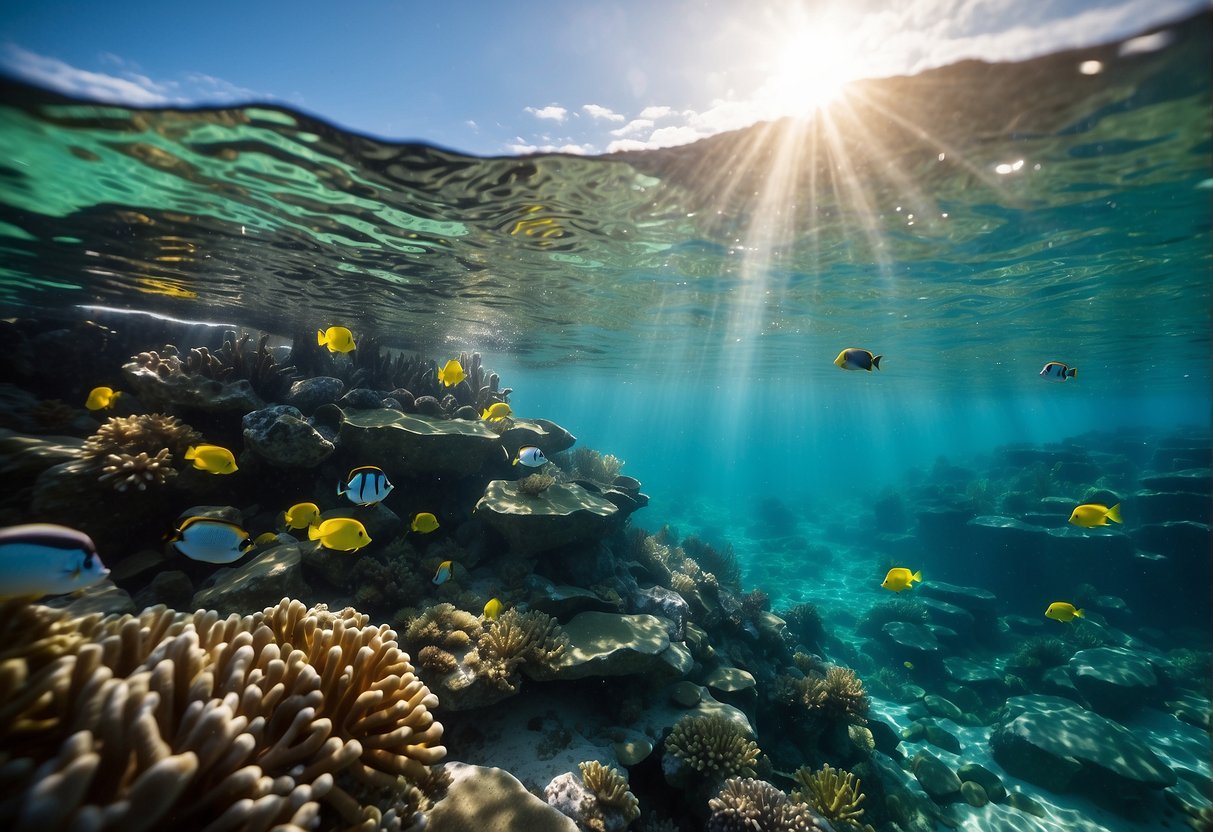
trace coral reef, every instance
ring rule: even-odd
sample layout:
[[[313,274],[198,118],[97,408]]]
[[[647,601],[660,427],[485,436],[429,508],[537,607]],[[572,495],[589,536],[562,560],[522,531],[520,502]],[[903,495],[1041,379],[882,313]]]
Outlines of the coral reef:
[[[687,557],[694,561],[700,569],[713,575],[719,584],[733,591],[741,591],[741,572],[740,565],[731,545],[726,545],[724,549],[717,549],[706,542],[694,536],[690,536],[683,540],[681,547]]]
[[[794,772],[794,777],[801,786],[790,795],[795,801],[807,804],[828,820],[836,830],[864,830],[861,820],[864,813],[862,805],[866,797],[860,789],[861,782],[851,773],[827,765],[816,771],[803,767]]]
[[[1047,669],[1065,664],[1075,652],[1075,648],[1069,646],[1060,639],[1048,637],[1036,637],[1023,641],[1007,662],[1008,669],[1014,669],[1037,678]]]
[[[188,827],[210,818],[244,829],[269,829],[282,823],[302,827],[369,824],[372,829],[422,804],[421,792],[436,785],[428,767],[443,758],[442,727],[429,713],[438,701],[413,674],[407,655],[399,651],[390,628],[367,626],[367,618],[350,609],[335,613],[284,599],[279,605],[246,617],[175,613],[157,606],[138,616],[67,618],[65,612],[16,603],[3,606],[3,621],[21,621],[20,630],[9,626],[0,684],[6,740],[6,777],[0,788],[0,816],[16,830],[64,828],[92,820],[96,828],[147,829],[169,819]]]
[[[600,803],[619,810],[629,822],[638,818],[640,814],[639,803],[630,790],[627,778],[612,766],[604,766],[596,760],[579,763],[582,780],[586,788],[593,793]]]
[[[919,601],[907,598],[893,598],[873,605],[860,623],[858,631],[863,634],[871,635],[879,632],[884,625],[891,622],[903,622],[921,625],[929,621],[929,612],[925,605]]]
[[[127,453],[107,455],[98,479],[122,493],[132,488],[144,492],[150,484],[162,485],[176,477],[177,472],[172,466],[172,456],[168,448],[163,448],[152,457],[143,451],[135,455]]]
[[[716,796],[709,800],[710,816],[706,826],[707,832],[808,832],[825,829],[813,816],[808,806],[789,799],[788,795],[764,781],[746,778],[729,777]]]
[[[554,462],[574,479],[584,479],[603,485],[610,485],[619,475],[625,462],[612,455],[606,455],[586,447],[578,447],[569,452],[552,457]]]
[[[807,647],[819,647],[825,637],[825,630],[821,615],[817,607],[811,603],[800,603],[780,615],[787,621],[787,629]]]
[[[169,450],[174,457],[181,458],[188,447],[201,441],[202,435],[172,415],[156,413],[109,418],[86,440],[82,449],[82,456],[93,461],[106,460],[110,455],[125,454],[136,455],[140,453],[156,455],[163,449]]]
[[[265,401],[281,401],[299,375],[294,367],[278,365],[267,346],[268,334],[261,335],[256,348],[251,347],[251,335],[243,331],[238,338],[234,330],[224,332],[223,345],[213,353],[205,346],[191,348],[183,354],[176,346],[167,343],[161,351],[148,350],[134,355],[122,369],[141,397],[160,403],[165,402],[210,410],[256,409],[263,406]]]
[[[537,497],[556,483],[555,477],[545,474],[535,473],[518,480],[517,487],[519,493],[529,497]]]
[[[723,778],[732,777],[736,775],[753,776],[760,751],[758,745],[746,737],[742,728],[735,722],[725,717],[714,715],[704,716],[686,716],[678,721],[666,741],[666,750],[684,764],[706,775]]]
[[[541,612],[535,611],[521,613],[512,607],[485,627],[477,642],[477,672],[498,687],[513,692],[518,686],[517,670],[521,665],[529,663],[552,668],[567,649],[567,641],[555,619]]]

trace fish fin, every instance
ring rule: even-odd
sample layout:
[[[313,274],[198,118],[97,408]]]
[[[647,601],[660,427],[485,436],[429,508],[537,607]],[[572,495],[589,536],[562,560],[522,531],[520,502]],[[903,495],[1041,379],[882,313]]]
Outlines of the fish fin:
[[[344,483],[339,483],[336,488],[336,492],[337,496],[343,496],[348,491],[344,487]]]
[[[922,582],[922,577],[921,570],[914,572],[911,576],[910,580],[915,581]]]
[[[1107,510],[1106,518],[1117,523],[1123,523],[1120,512],[1120,505],[1119,503]]]
[[[321,538],[321,536],[318,531],[319,525],[308,526],[308,540],[317,540]]]
[[[197,450],[197,446],[189,446],[185,452],[184,459],[188,460],[192,460],[196,458]]]
[[[879,370],[880,368],[879,364],[883,356],[881,355],[875,355],[872,360],[872,365],[875,369]]]
[[[317,329],[317,345],[325,345],[325,336],[323,330]]]
[[[1077,373],[1077,368],[1069,368],[1066,374],[1068,377],[1072,378],[1076,377]]]
[[[1085,618],[1085,613],[1083,609],[1076,609],[1075,612],[1075,616],[1081,618]]]

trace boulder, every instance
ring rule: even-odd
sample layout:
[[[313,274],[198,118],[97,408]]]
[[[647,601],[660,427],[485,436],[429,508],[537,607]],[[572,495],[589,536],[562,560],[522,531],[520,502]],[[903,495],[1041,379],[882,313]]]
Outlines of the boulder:
[[[914,623],[898,621],[892,621],[884,624],[881,631],[886,640],[892,643],[898,651],[921,658],[937,657],[942,655],[943,648],[933,634],[927,629]]]
[[[234,411],[247,412],[263,408],[266,404],[256,393],[248,380],[242,379],[226,382],[179,370],[161,374],[147,365],[135,360],[123,365],[122,369],[128,383],[142,402],[150,408],[157,409],[174,406],[210,412],[223,412]]]
[[[489,828],[503,832],[578,832],[578,827],[573,821],[527,790],[519,780],[503,769],[448,762],[439,768],[452,778],[445,797],[436,803],[425,826],[428,832],[464,832]]]
[[[301,551],[298,543],[287,543],[270,548],[243,566],[217,570],[207,586],[194,595],[192,606],[196,609],[216,610],[222,615],[233,613],[244,614],[277,604],[282,597],[302,598],[310,594],[309,588],[304,584],[300,568]]]
[[[73,617],[83,617],[95,613],[107,615],[134,614],[137,609],[130,595],[107,578],[99,583],[92,585],[80,592],[49,598],[39,602],[46,606],[62,609]]]
[[[999,777],[987,768],[977,763],[966,763],[959,768],[956,773],[962,782],[972,782],[981,786],[989,800],[998,803],[1006,799],[1007,793]]]
[[[311,413],[324,404],[336,404],[342,395],[345,388],[343,382],[338,378],[322,376],[298,380],[292,384],[286,397],[286,403],[295,407],[304,413]]]
[[[558,585],[541,576],[531,575],[526,578],[526,585],[529,592],[529,603],[531,608],[538,610],[565,621],[583,611],[622,612],[622,599],[611,601],[603,598],[591,590],[569,585]]]
[[[954,721],[961,719],[963,712],[959,707],[944,697],[934,694],[928,694],[923,698],[923,703],[927,709],[932,715],[943,718],[950,719]]]
[[[590,611],[581,613],[561,627],[568,640],[568,647],[553,667],[524,665],[523,672],[538,680],[562,680],[644,674],[648,678],[680,678],[690,671],[693,662],[688,651],[679,644],[671,644],[668,634],[669,621],[650,615],[626,615]]]
[[[949,802],[959,796],[961,788],[961,781],[949,767],[935,756],[925,751],[919,751],[912,760],[912,773],[927,794],[938,802]]]
[[[495,480],[490,483],[475,509],[476,514],[505,538],[513,551],[529,553],[544,551],[603,534],[619,510],[609,502],[574,483],[558,483],[534,497],[520,493],[517,483],[504,480]]]
[[[134,601],[136,608],[141,609],[163,603],[171,609],[185,610],[189,608],[195,592],[192,582],[184,572],[175,570],[158,572],[149,584],[135,594]]]
[[[1158,679],[1150,662],[1139,654],[1119,647],[1101,647],[1079,651],[1068,661],[1067,672],[1075,686],[1095,711],[1116,718],[1130,714],[1151,698],[1158,687]]]
[[[964,608],[946,601],[926,595],[919,600],[928,609],[932,622],[945,626],[971,640],[975,625],[975,620],[973,614]]]
[[[1181,520],[1200,522],[1207,522],[1209,518],[1209,492],[1201,494],[1182,491],[1172,492],[1144,490],[1138,490],[1128,502],[1133,516],[1141,523],[1150,524]]]
[[[500,437],[482,423],[443,419],[404,413],[390,409],[344,411],[340,431],[340,440],[343,447],[358,458],[381,461],[379,465],[390,472],[474,474],[489,458],[502,456]]]
[[[311,468],[328,458],[336,447],[309,424],[298,409],[289,405],[273,405],[247,414],[243,418],[243,437],[247,447],[276,466],[298,468]]]
[[[1198,468],[1162,474],[1147,475],[1140,478],[1139,485],[1143,489],[1156,491],[1171,492],[1183,492],[1199,495],[1207,499],[1208,495],[1213,491],[1213,471],[1207,468],[1202,469]]]
[[[989,685],[1003,685],[1003,677],[994,661],[980,662],[960,656],[948,656],[943,661],[945,672],[955,682],[976,686]]]
[[[1120,724],[1062,698],[1034,694],[1008,698],[1000,717],[1000,722],[991,733],[990,744],[996,761],[1010,774],[1055,792],[1078,791],[1097,799],[1116,796],[1123,800],[1131,800],[1150,790],[1163,789],[1176,783],[1176,775],[1153,751]]]
[[[549,460],[555,454],[568,449],[575,444],[576,438],[562,427],[553,422],[543,419],[528,420],[524,419],[513,419],[511,426],[500,435],[500,443],[512,459],[516,458],[518,450],[522,447],[531,446],[539,447]]]
[[[961,586],[936,580],[931,580],[922,584],[917,590],[927,597],[923,601],[928,604],[927,599],[934,599],[970,613],[970,619],[977,617],[986,618],[994,616],[997,611],[997,597],[987,590],[975,587]]]

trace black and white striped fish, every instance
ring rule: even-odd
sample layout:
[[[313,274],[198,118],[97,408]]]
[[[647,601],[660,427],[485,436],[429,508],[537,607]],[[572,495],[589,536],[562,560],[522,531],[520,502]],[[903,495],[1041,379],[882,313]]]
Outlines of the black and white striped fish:
[[[352,469],[347,476],[345,483],[337,487],[337,496],[345,495],[354,503],[360,505],[374,505],[384,500],[394,487],[390,482],[382,469],[372,466],[365,466]]]

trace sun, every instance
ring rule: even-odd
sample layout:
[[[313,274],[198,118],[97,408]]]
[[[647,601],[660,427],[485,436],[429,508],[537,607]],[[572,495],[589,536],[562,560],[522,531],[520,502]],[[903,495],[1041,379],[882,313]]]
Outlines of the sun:
[[[861,75],[854,48],[840,28],[825,22],[816,24],[806,23],[798,26],[777,45],[770,76],[759,95],[777,116],[806,117],[841,97],[848,83]]]

